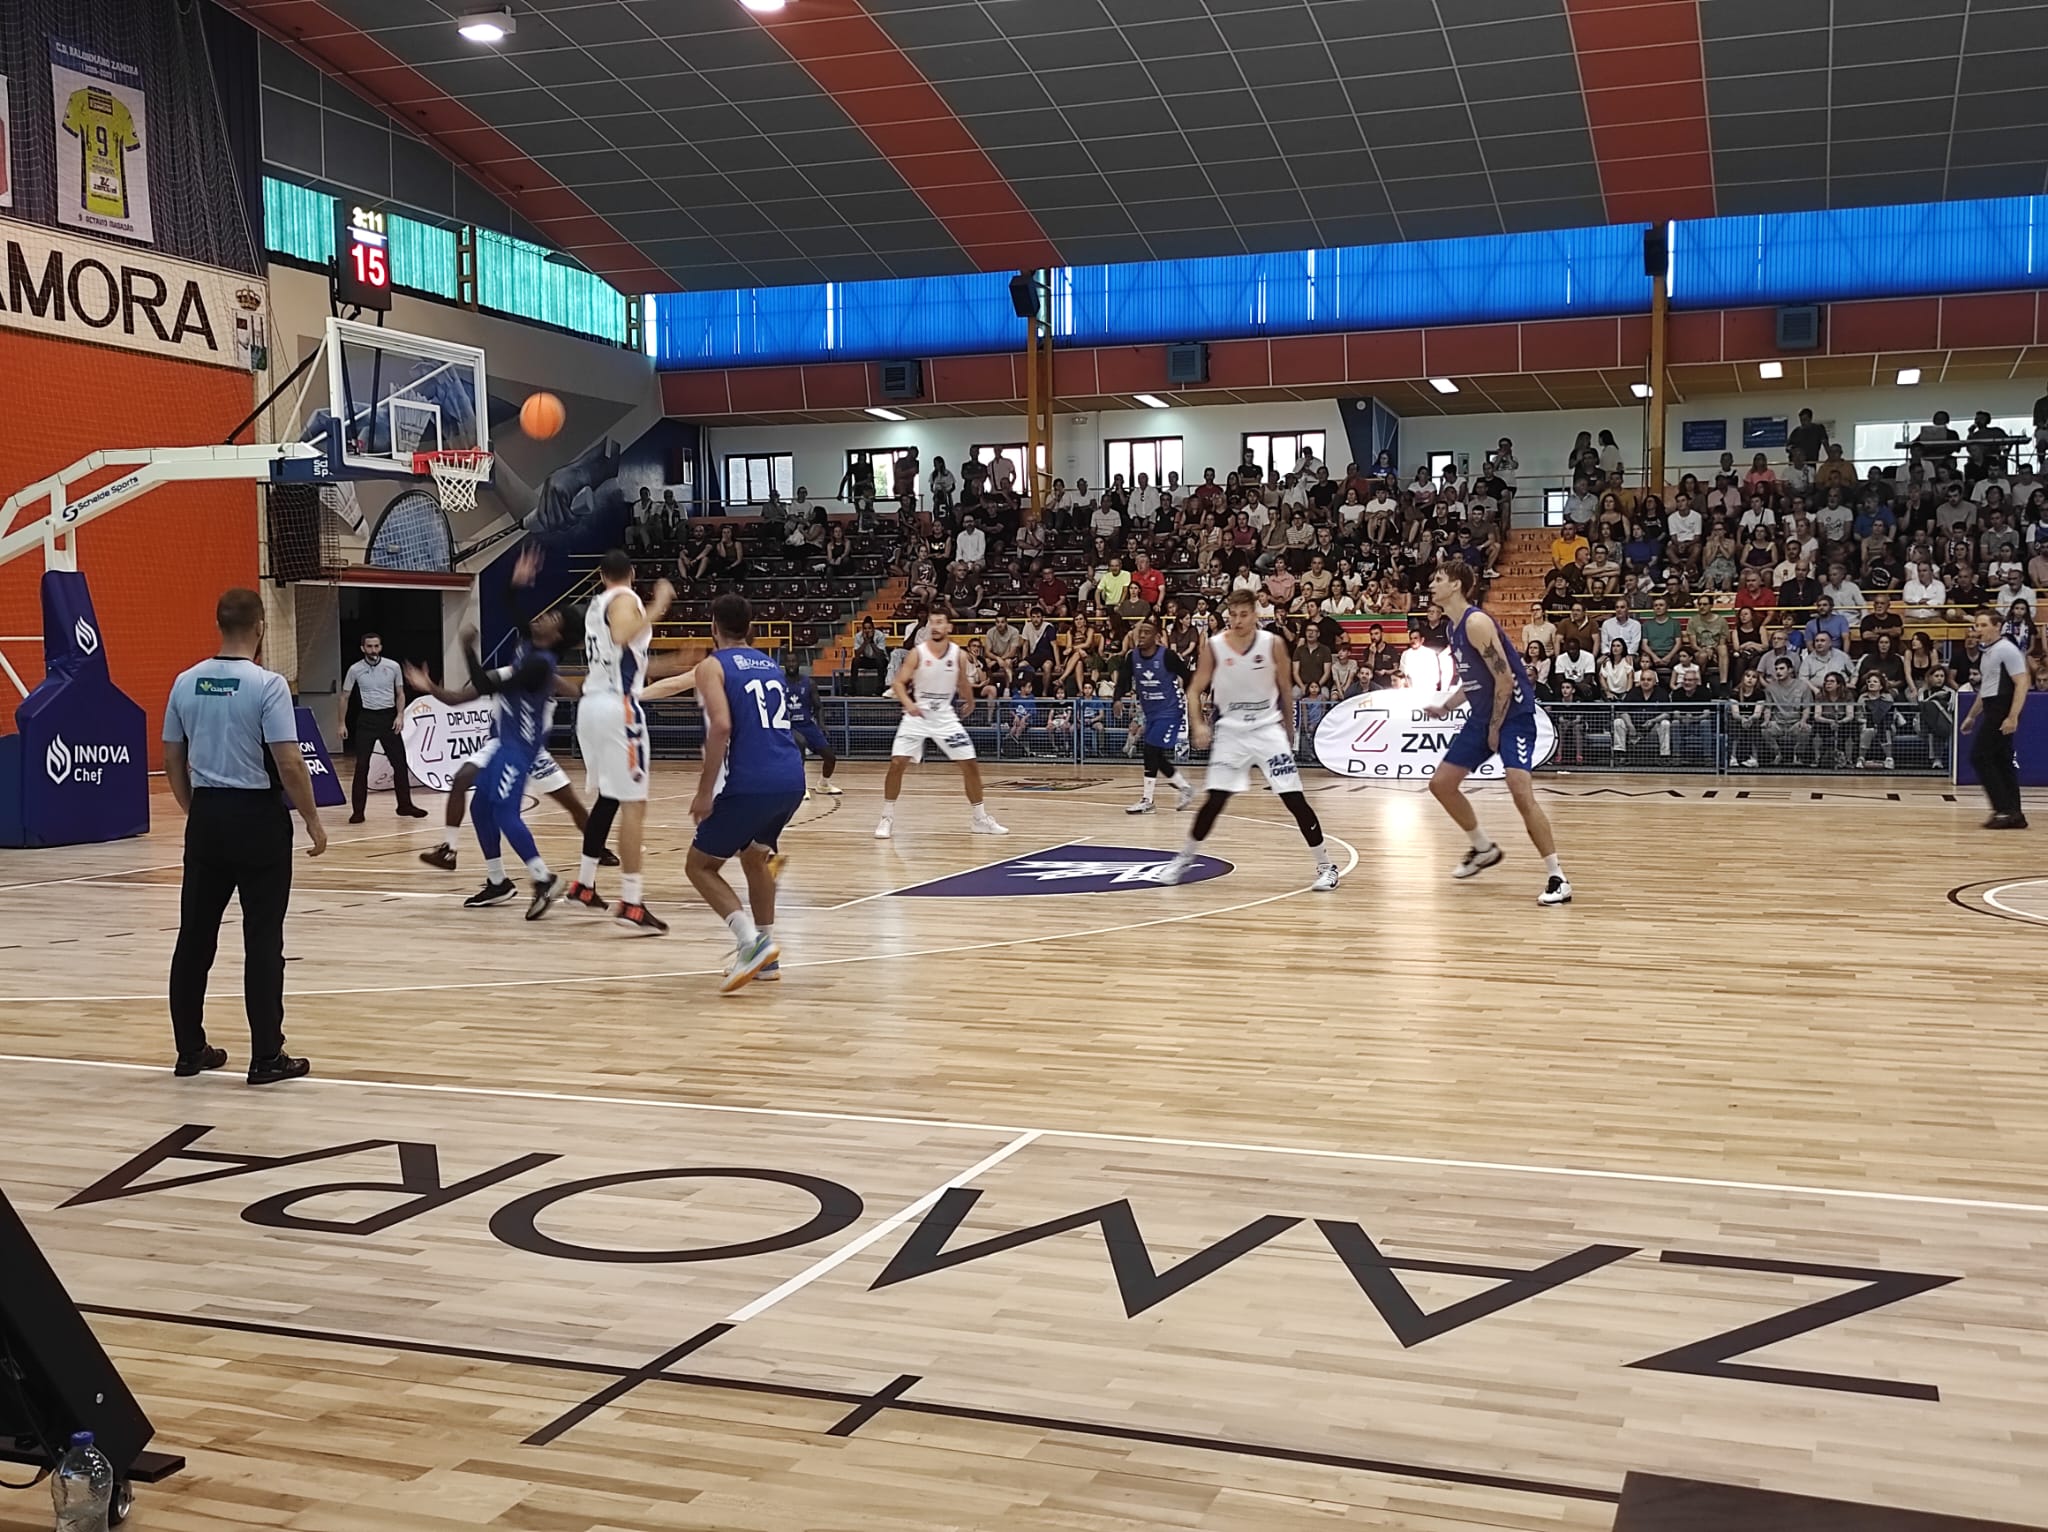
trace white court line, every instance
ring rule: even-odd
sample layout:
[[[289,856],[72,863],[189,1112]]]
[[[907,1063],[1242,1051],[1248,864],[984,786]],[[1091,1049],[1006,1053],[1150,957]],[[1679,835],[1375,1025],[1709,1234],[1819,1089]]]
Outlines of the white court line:
[[[736,1326],[758,1316],[880,1241],[904,1224],[920,1216],[949,1191],[965,1185],[1043,1136],[1037,1130],[1027,1130],[971,1167],[964,1170],[768,1292],[730,1314],[725,1322]]]
[[[1555,1178],[1604,1181],[2048,1215],[2048,1204],[1937,1195],[1539,1164],[1291,1146],[1076,1129],[1047,1128],[896,1115],[762,1107],[523,1089],[390,1081],[314,1075],[293,1084],[293,1090],[322,1087],[555,1102],[806,1121],[966,1131],[1000,1135],[1033,1135],[1048,1140],[1124,1144]],[[163,1065],[26,1055],[0,1055],[0,1062],[98,1069],[165,1075]]]
[[[1308,884],[1237,904],[1174,915],[1072,931],[899,951],[868,952],[843,957],[784,961],[783,969],[819,968],[996,950],[1115,934],[1213,917],[1260,907],[1312,891]],[[375,994],[406,994],[508,988],[555,987],[721,975],[726,971],[721,967],[696,970],[666,970],[626,974],[554,976],[513,980],[455,981],[443,983],[286,990],[286,999]],[[36,1003],[138,1002],[162,1000],[159,992],[143,994],[53,995],[27,996],[0,995],[0,1005]],[[1330,836],[1326,839],[1348,852],[1339,875],[1348,875],[1359,863],[1357,848],[1339,837]]]
[[[2019,909],[2002,902],[1997,896],[2011,889],[2041,885],[2045,881],[2041,879],[2026,879],[1999,885],[1987,891],[1981,896],[1988,905],[2016,918],[2039,924],[2048,924],[2048,918],[2038,912]]]

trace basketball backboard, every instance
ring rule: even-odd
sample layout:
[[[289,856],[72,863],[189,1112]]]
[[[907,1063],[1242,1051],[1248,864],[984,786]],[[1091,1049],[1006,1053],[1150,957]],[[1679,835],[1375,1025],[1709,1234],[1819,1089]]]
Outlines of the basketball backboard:
[[[332,317],[327,321],[326,356],[329,389],[328,450],[337,478],[365,474],[413,477],[415,454],[462,449],[490,450],[485,355],[481,348]]]

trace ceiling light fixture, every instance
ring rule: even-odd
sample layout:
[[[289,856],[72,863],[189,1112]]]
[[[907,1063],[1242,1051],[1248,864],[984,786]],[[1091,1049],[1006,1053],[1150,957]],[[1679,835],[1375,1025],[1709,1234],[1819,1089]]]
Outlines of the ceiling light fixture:
[[[1641,381],[1631,383],[1631,391],[1638,400],[1647,400],[1653,395],[1653,388],[1649,383]]]
[[[1896,376],[1896,382],[1898,386],[1916,386],[1921,382],[1922,372],[1919,367],[1899,369]]]
[[[458,24],[459,34],[470,41],[494,45],[516,31],[516,19],[507,7],[492,11],[473,14],[463,17]]]
[[[1447,395],[1459,392],[1458,386],[1451,378],[1441,377],[1433,377],[1428,380],[1432,388],[1439,393]]]
[[[1151,394],[1139,394],[1134,397],[1138,403],[1152,409],[1164,409],[1169,407],[1167,402]]]
[[[741,0],[742,5],[748,10],[757,14],[774,14],[780,12],[785,8],[786,0]]]
[[[1774,380],[1781,379],[1784,374],[1784,368],[1782,362],[1774,361],[1760,363],[1759,372],[1760,377],[1766,380]]]
[[[906,421],[908,417],[903,414],[887,408],[879,407],[866,407],[864,412],[875,418],[892,422],[901,422]]]

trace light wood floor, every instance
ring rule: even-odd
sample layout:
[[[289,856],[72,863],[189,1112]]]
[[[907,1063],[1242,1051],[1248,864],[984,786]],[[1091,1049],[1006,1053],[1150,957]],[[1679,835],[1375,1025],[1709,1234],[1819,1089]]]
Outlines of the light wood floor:
[[[1510,859],[1471,885],[1447,877],[1465,843],[1425,795],[1320,781],[1314,800],[1351,871],[1340,892],[1317,896],[1292,821],[1263,795],[1224,821],[1209,846],[1233,871],[1186,887],[953,899],[889,894],[1009,856],[1073,862],[1177,843],[1185,821],[1124,816],[1134,777],[1002,774],[989,797],[1010,838],[972,837],[950,772],[915,775],[891,843],[872,840],[878,774],[844,766],[845,798],[806,805],[783,886],[784,981],[721,999],[714,983],[728,940],[682,879],[692,765],[662,769],[647,894],[674,934],[636,942],[584,917],[459,909],[479,874],[473,842],[456,876],[417,863],[432,834],[377,812],[300,870],[289,934],[290,1037],[317,1077],[263,1093],[223,1075],[173,1080],[161,992],[177,911],[178,814],[165,798],[148,840],[0,858],[0,1178],[188,1472],[139,1496],[139,1529],[821,1529],[1607,1528],[1623,1473],[1643,1469],[1911,1508],[2048,1524],[2048,1047],[2039,980],[2048,946],[2048,850],[2032,836],[1981,834],[1982,802],[1926,784],[1551,779],[1548,797],[1578,898],[1539,910],[1540,868],[1497,789],[1479,801]],[[246,1063],[234,930],[215,976],[214,1039]],[[550,857],[574,856],[568,822],[549,805],[531,812]],[[45,1525],[41,1493],[0,1497],[0,1528]]]

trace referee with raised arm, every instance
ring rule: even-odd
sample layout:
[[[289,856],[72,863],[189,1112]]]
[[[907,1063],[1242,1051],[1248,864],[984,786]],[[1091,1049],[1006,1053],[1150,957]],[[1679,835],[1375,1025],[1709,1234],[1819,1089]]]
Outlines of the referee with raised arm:
[[[187,814],[179,933],[170,971],[169,1002],[177,1049],[175,1074],[190,1077],[226,1065],[228,1054],[207,1043],[204,1014],[208,976],[217,951],[220,922],[230,897],[239,893],[244,929],[244,996],[253,1049],[246,1079],[255,1086],[306,1076],[310,1062],[285,1054],[283,930],[292,882],[293,829],[287,803],[303,818],[311,839],[310,856],[320,856],[328,845],[300,747],[290,691],[284,678],[257,663],[265,631],[261,599],[254,591],[237,588],[223,593],[216,607],[220,652],[178,675],[172,686],[164,721],[165,769],[173,795]]]
[[[1993,811],[1983,828],[1995,830],[2020,830],[2028,827],[2022,808],[2015,748],[2016,731],[2029,689],[2027,660],[2014,640],[2002,633],[1999,613],[1989,608],[1978,611],[1973,622],[1980,649],[1980,667],[1976,698],[1960,729],[1965,735],[1978,730],[1969,755]]]
[[[356,706],[350,737],[355,763],[351,795],[351,824],[364,822],[372,751],[381,744],[392,770],[399,817],[427,817],[426,811],[412,804],[409,767],[401,732],[401,715],[405,699],[400,665],[383,657],[381,636],[371,631],[360,638],[362,658],[348,669],[342,687],[345,715],[351,692]]]

